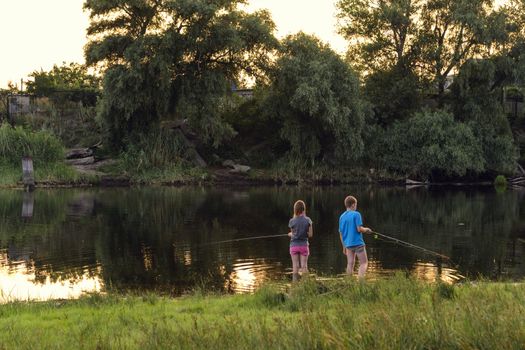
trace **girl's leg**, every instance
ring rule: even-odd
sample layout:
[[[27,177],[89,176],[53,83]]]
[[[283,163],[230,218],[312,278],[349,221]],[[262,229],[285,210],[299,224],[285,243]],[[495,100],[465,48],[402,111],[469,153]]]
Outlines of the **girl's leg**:
[[[292,254],[291,256],[292,262],[293,276],[292,274],[293,281],[296,281],[298,277],[299,273],[300,263],[300,255],[298,254]]]
[[[300,255],[300,259],[301,271],[303,273],[307,273],[308,271],[307,261],[308,259],[308,255],[302,256],[304,255]]]
[[[355,261],[355,252],[354,252],[350,249],[346,249],[347,261],[347,265],[346,272],[348,275],[352,275],[354,267]]]
[[[364,279],[367,270],[368,264],[366,249],[363,249],[363,250],[359,252],[356,254],[359,261],[359,264],[358,277],[360,280]]]

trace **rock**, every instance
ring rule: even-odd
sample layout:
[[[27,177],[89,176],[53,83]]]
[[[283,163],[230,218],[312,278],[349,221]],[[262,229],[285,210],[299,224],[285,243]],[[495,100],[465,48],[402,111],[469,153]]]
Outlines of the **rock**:
[[[223,160],[222,165],[225,167],[229,167],[234,169],[236,164],[231,159],[230,161],[229,159],[224,161]]]
[[[246,174],[247,173],[251,170],[251,167],[244,165],[234,164],[233,169],[230,170],[230,173]]]

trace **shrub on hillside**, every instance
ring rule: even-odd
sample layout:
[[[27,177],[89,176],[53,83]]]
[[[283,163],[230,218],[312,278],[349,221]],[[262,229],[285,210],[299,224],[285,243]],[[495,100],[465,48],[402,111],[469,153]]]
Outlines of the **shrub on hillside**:
[[[386,132],[382,157],[384,165],[391,170],[397,171],[409,175],[425,177],[437,173],[452,177],[457,176],[463,176],[469,171],[480,172],[484,170],[484,159],[481,144],[475,137],[472,131],[466,124],[454,121],[453,116],[447,112],[441,111],[430,112],[417,113],[416,115],[408,120],[396,123],[391,129]]]
[[[62,143],[58,138],[46,131],[41,131],[35,132],[29,131],[21,127],[14,128],[7,124],[0,125],[0,161],[6,163],[16,165],[20,164],[22,156],[31,156],[35,164],[42,164],[53,163],[64,159],[64,149]]]

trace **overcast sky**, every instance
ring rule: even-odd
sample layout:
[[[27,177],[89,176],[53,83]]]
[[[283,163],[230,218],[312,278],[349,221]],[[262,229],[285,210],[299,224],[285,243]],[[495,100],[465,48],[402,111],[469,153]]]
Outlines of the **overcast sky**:
[[[86,37],[85,32],[89,22],[87,14],[82,10],[83,0],[0,0],[0,68],[0,87],[6,87],[9,80],[20,85],[20,79],[26,79],[28,74],[35,70],[43,69],[48,70],[55,64],[60,64],[64,62],[84,62],[83,53],[83,48],[86,43]],[[315,34],[334,48],[337,52],[344,52],[346,44],[344,40],[335,33],[335,0],[250,0],[249,10],[264,8],[269,9],[277,26],[277,35],[281,37],[301,30],[305,32]]]

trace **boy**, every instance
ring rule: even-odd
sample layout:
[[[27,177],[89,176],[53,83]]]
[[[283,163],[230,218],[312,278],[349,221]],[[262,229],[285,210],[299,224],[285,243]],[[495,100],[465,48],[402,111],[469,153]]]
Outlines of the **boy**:
[[[339,222],[339,230],[341,241],[343,248],[343,252],[347,257],[347,264],[346,273],[350,276],[353,272],[356,255],[359,262],[358,278],[363,280],[368,266],[368,260],[362,233],[371,232],[371,229],[363,226],[361,215],[357,210],[357,199],[352,196],[347,196],[344,201],[346,210],[340,217]]]

